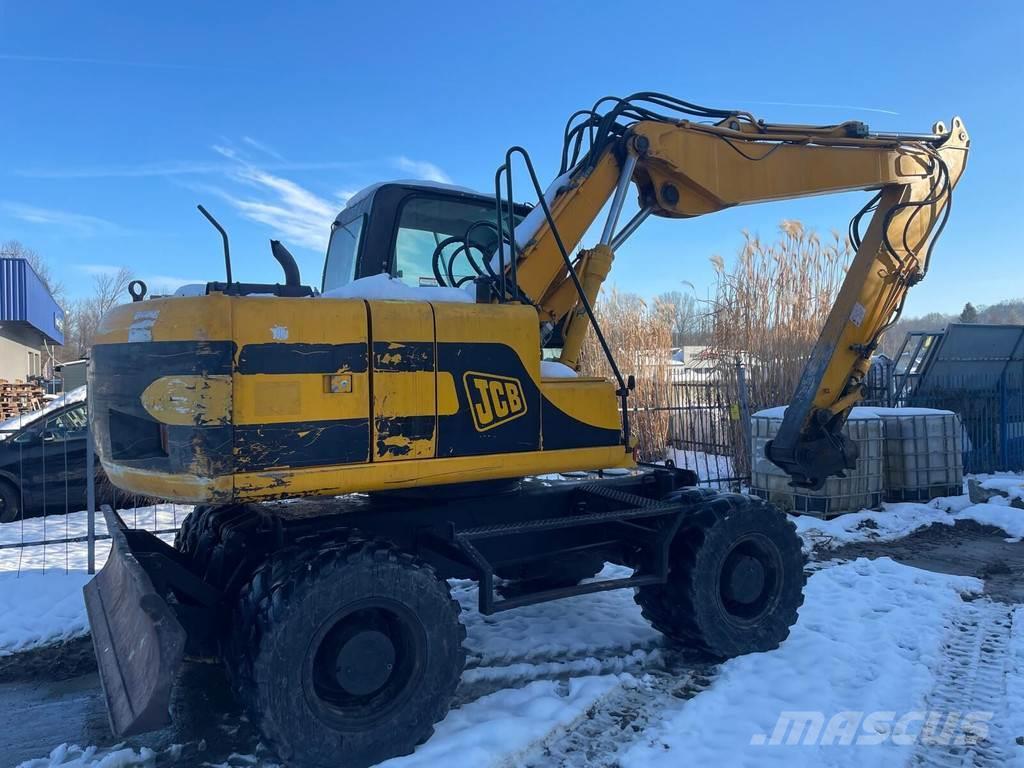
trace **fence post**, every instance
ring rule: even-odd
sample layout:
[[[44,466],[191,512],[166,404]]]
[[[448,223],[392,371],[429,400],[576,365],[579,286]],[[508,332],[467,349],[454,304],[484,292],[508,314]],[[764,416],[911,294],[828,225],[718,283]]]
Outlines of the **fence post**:
[[[736,370],[740,417],[740,428],[743,444],[741,448],[743,455],[748,455],[751,449],[750,420],[750,414],[747,383],[744,364],[738,356],[735,361]]]
[[[1000,463],[999,470],[1009,470],[1008,440],[1008,406],[1007,373],[1005,367],[1000,377],[999,438],[1000,444],[999,449]]]
[[[87,422],[86,439],[86,464],[87,486],[87,566],[89,574],[95,574],[95,517],[96,507],[95,484],[95,460],[93,440],[93,434],[91,428],[91,419]]]

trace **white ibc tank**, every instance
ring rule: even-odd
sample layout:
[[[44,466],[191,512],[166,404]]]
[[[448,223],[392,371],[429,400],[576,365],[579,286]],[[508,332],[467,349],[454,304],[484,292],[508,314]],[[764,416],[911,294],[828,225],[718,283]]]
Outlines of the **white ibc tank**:
[[[856,469],[847,470],[845,478],[829,478],[821,490],[795,489],[789,486],[790,477],[765,457],[765,444],[774,438],[781,424],[786,407],[779,407],[756,412],[751,418],[752,465],[751,492],[771,502],[783,510],[829,518],[843,513],[880,506],[883,495],[883,421],[871,408],[854,408],[843,431],[857,444],[859,452]]]
[[[885,472],[885,500],[890,501],[927,501],[937,497],[963,494],[963,431],[959,417],[950,411],[921,408],[871,408],[883,421]]]

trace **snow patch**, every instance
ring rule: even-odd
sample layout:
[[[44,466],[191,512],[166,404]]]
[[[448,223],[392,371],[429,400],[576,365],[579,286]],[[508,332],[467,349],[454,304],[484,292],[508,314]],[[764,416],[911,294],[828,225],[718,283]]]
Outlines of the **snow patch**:
[[[608,676],[575,678],[566,682],[536,681],[522,688],[497,692],[451,712],[435,729],[434,736],[411,755],[386,761],[380,764],[381,768],[411,768],[415,766],[472,766],[478,768],[515,763],[515,756],[533,746],[547,735],[555,735],[582,715],[603,695],[621,683],[619,675]]]
[[[1009,537],[1018,541],[1024,538],[1024,510],[1010,506],[1007,499],[1000,497],[995,497],[987,503],[973,505],[956,514],[956,519],[967,519],[975,521],[980,524],[993,526],[1001,529],[1007,533]]]
[[[1010,499],[1024,499],[1024,476],[1019,475],[1006,475],[978,476],[980,486],[985,489],[998,491],[1004,494]]]
[[[570,367],[560,362],[552,360],[542,360],[540,363],[540,374],[542,378],[573,378],[578,377],[578,373]]]
[[[137,751],[129,747],[101,753],[97,746],[81,747],[76,744],[65,743],[53,749],[47,757],[24,761],[16,768],[126,768],[151,765],[158,755],[151,749],[143,747]]]
[[[47,574],[36,570],[20,573],[0,573],[0,647],[0,657],[88,634],[88,624],[81,590],[91,578],[87,573]]]
[[[619,761],[622,768],[676,768],[681,765],[882,766],[906,764],[914,746],[897,744],[833,746],[819,742],[795,748],[766,745],[782,712],[821,712],[825,722],[844,711],[906,713],[924,708],[926,696],[933,686],[947,621],[963,605],[962,594],[981,592],[983,583],[978,579],[931,573],[883,559],[861,560],[816,572],[807,582],[805,603],[789,638],[775,652],[751,654],[724,662],[713,686],[697,695],[687,706],[652,728]]]

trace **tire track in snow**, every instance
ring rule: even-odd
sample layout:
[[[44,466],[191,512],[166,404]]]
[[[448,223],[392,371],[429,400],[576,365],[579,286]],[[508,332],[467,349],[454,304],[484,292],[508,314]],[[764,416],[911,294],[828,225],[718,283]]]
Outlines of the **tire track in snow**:
[[[1013,736],[1006,731],[1005,717],[1006,697],[1006,676],[1010,662],[1011,606],[980,598],[964,603],[964,610],[952,619],[943,642],[943,656],[936,673],[936,684],[926,698],[925,709],[931,713],[941,713],[941,718],[931,729],[926,722],[909,765],[946,768],[1005,766],[1013,753]],[[988,729],[975,735],[958,728],[950,735],[944,727],[948,717],[962,717],[968,713],[991,713],[991,719],[982,724]]]
[[[685,702],[710,686],[717,672],[717,664],[676,651],[665,651],[662,669],[653,669],[640,677],[626,676],[619,685],[592,705],[583,715],[567,725],[554,729],[527,749],[507,758],[500,764],[501,768],[613,768],[618,767],[618,756],[643,734],[651,724],[684,706]]]

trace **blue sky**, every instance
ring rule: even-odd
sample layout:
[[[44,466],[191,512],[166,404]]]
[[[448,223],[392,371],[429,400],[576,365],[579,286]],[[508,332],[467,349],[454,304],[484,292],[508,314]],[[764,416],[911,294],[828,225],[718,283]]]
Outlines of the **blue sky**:
[[[379,179],[420,177],[487,189],[506,148],[516,142],[529,148],[543,178],[555,175],[563,125],[568,114],[604,95],[655,89],[713,107],[744,108],[770,120],[824,123],[859,118],[878,130],[926,131],[937,120],[961,113],[973,138],[972,156],[927,280],[912,292],[907,313],[959,309],[966,300],[981,305],[1024,296],[1020,226],[1024,221],[1024,156],[1019,149],[1024,4],[933,2],[915,9],[886,3],[786,5],[731,3],[324,3],[22,3],[0,0],[0,240],[18,239],[43,253],[73,296],[87,293],[91,274],[125,264],[159,291],[186,282],[223,279],[219,240],[194,207],[202,201],[231,232],[236,279],[278,280],[267,239],[279,236],[297,255],[307,282],[318,283],[329,223],[348,194]],[[693,284],[701,297],[711,282],[710,254],[734,255],[744,228],[770,237],[783,218],[797,218],[821,230],[844,229],[865,196],[857,194],[738,208],[693,221],[652,221],[620,251],[611,279],[618,287],[648,295]]]

